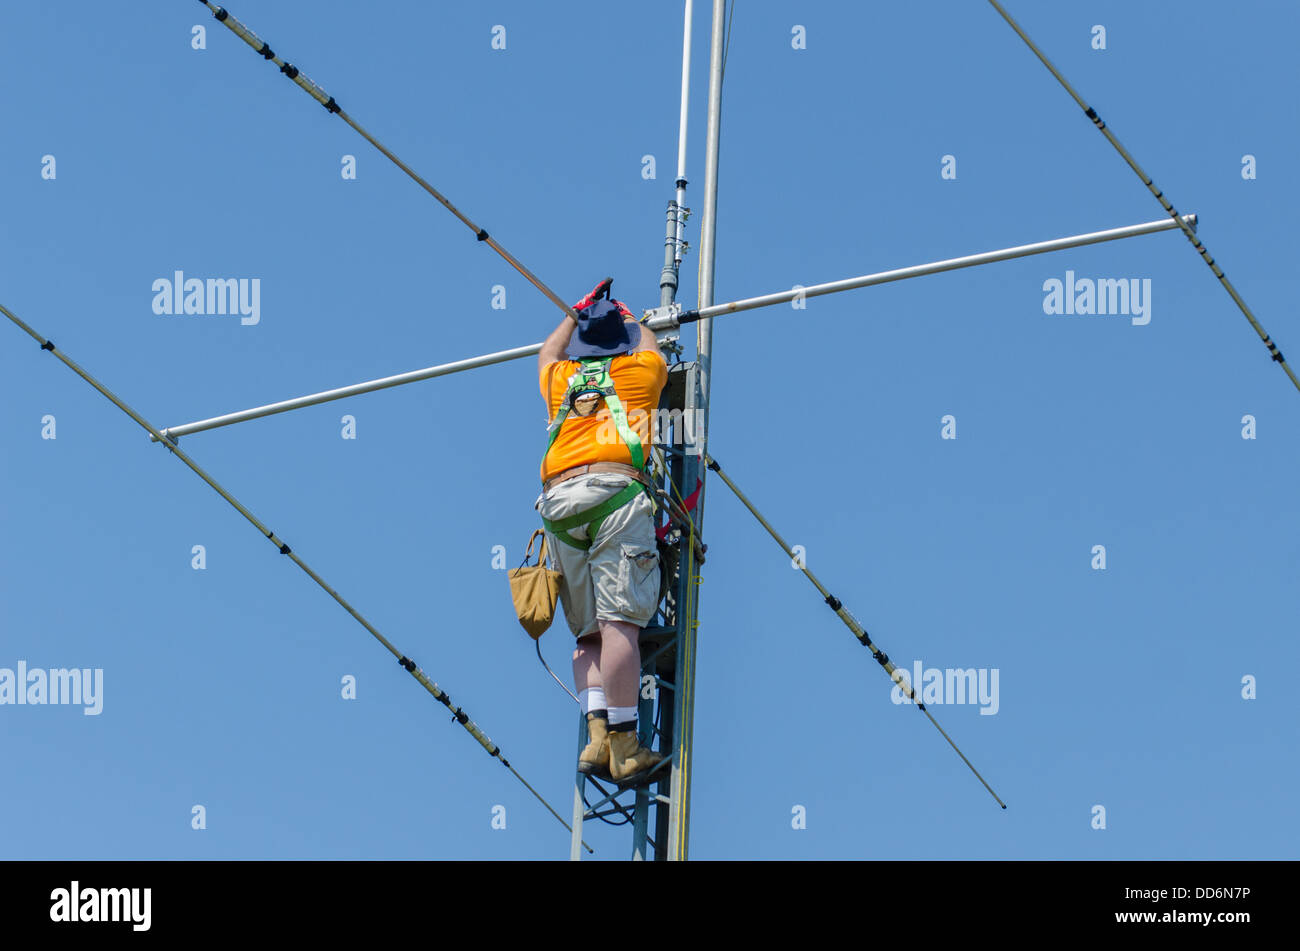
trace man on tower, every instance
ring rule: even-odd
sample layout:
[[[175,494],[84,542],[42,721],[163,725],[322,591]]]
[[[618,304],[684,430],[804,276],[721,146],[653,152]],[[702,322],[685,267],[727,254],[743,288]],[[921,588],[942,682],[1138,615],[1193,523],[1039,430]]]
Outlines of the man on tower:
[[[567,315],[545,341],[539,354],[540,385],[550,421],[548,446],[540,469],[544,492],[536,503],[562,575],[560,597],[567,623],[578,641],[572,658],[575,684],[587,720],[590,741],[579,757],[579,771],[635,784],[663,758],[640,744],[636,730],[641,661],[638,635],[658,608],[660,575],[654,520],[653,485],[647,471],[652,446],[651,421],[667,378],[667,367],[654,335],[622,303],[609,297],[612,280],[608,278],[574,307],[578,321]]]

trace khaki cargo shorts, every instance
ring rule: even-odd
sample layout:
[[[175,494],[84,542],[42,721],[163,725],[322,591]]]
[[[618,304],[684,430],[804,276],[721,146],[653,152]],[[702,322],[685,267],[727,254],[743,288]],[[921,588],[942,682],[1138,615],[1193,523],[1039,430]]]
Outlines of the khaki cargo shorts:
[[[604,518],[590,548],[583,551],[559,539],[553,532],[546,531],[549,552],[553,555],[561,572],[560,601],[571,632],[578,638],[598,631],[600,620],[626,621],[643,628],[657,611],[661,582],[652,503],[644,492]],[[546,520],[555,521],[595,507],[626,488],[632,480],[618,474],[600,473],[569,479],[540,496],[535,507]],[[588,539],[587,526],[571,528],[567,534],[579,539]]]

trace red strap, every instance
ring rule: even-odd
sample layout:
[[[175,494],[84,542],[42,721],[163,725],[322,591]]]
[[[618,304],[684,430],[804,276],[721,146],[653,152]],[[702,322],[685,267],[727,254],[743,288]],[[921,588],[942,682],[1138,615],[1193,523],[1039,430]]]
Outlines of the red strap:
[[[702,481],[697,487],[695,491],[684,500],[681,507],[684,511],[689,512],[693,510],[698,500],[698,497],[703,486]],[[664,525],[657,528],[656,533],[657,538],[661,540],[665,538],[667,533],[672,525],[671,520]]]

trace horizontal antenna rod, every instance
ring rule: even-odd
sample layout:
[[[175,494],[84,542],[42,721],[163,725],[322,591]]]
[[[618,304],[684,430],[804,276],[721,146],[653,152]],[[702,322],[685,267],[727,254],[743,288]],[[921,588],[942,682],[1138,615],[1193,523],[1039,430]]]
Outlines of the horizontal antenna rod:
[[[187,434],[216,428],[244,421],[401,385],[517,359],[538,353],[543,345],[536,344],[497,352],[312,394],[161,430],[162,435],[175,439]]]
[[[651,316],[644,324],[654,331],[668,330],[705,317],[719,316],[792,301],[797,296],[812,297],[1011,259],[1181,228],[1175,219],[1162,219],[1157,221],[1084,234],[939,261],[721,304],[676,315]],[[159,432],[173,440],[185,435],[396,386],[517,359],[537,354],[542,346],[541,342],[529,345],[359,383],[167,428]],[[1196,215],[1180,216],[1193,229],[1196,225]]]
[[[681,315],[680,323],[789,302],[798,297],[806,298],[1011,259],[1181,228],[1179,221],[1172,218],[971,255],[765,295],[707,307]],[[1196,227],[1196,214],[1180,216],[1192,230]]]

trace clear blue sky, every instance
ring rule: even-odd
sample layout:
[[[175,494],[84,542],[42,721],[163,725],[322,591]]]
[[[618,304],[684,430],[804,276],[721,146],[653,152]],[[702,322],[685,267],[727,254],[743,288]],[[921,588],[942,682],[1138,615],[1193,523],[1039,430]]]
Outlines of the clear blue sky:
[[[899,665],[998,670],[999,711],[945,704],[933,712],[1011,806],[1002,813],[918,712],[891,703],[888,680],[719,481],[709,495],[699,651],[692,855],[699,858],[1297,858],[1296,595],[1300,397],[1183,237],[1166,233],[761,310],[717,323],[711,449]],[[0,706],[0,855],[25,858],[558,858],[568,836],[360,627],[212,491],[115,408],[6,321],[0,329],[0,666],[103,668],[103,713],[53,706]],[[82,1],[8,4],[0,46],[0,299],[159,426],[540,340],[559,313],[441,207],[191,1],[104,7]],[[717,267],[719,300],[1162,217],[1158,204],[993,10],[983,3],[786,3],[740,0],[725,81]],[[574,300],[607,274],[634,309],[655,304],[675,158],[681,21],[678,4],[232,2],[232,10],[563,295]],[[530,781],[567,812],[575,746],[573,704],[538,666],[491,556],[503,544],[513,566],[532,527],[545,413],[528,360],[185,438],[190,452],[464,706]],[[1009,1],[1009,7],[1185,213],[1284,351],[1298,359],[1295,4],[1254,0],[1237,4]],[[174,273],[261,280],[260,320],[154,314],[152,283]],[[1044,281],[1076,277],[1151,280],[1151,320],[1044,315]],[[690,155],[693,243],[702,196],[707,5],[698,3]],[[627,834],[588,829],[601,858],[623,858]],[[562,621],[542,641],[553,666],[568,668]],[[682,299],[696,301],[695,254],[684,270]],[[342,414],[355,415],[358,439],[340,438]],[[343,676],[357,678],[358,700],[340,699]],[[192,545],[206,546],[207,570],[191,569]],[[340,177],[342,156],[357,157],[357,180]],[[206,50],[191,49],[192,25],[206,26]],[[191,830],[193,805],[206,807],[207,829]]]

